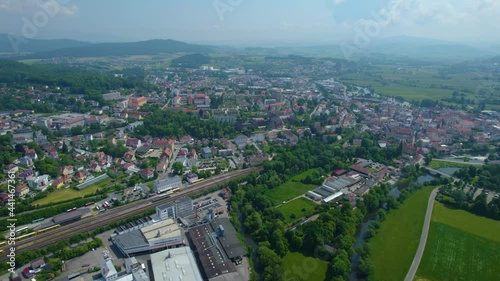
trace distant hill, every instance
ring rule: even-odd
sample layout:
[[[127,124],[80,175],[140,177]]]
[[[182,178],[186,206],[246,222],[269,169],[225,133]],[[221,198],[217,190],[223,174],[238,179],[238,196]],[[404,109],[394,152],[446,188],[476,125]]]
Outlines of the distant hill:
[[[29,53],[44,52],[51,51],[64,48],[68,48],[81,47],[91,45],[91,43],[83,42],[74,40],[66,39],[28,39],[18,36],[14,36],[0,33],[0,53]],[[13,43],[18,45],[18,50],[14,49],[12,41]]]
[[[40,59],[58,57],[97,57],[120,56],[143,55],[150,55],[167,54],[183,52],[190,53],[209,53],[213,51],[209,46],[195,45],[173,40],[158,40],[152,40],[136,42],[118,43],[99,43],[86,46],[60,49],[52,51],[42,52],[28,55],[24,58],[36,58]]]

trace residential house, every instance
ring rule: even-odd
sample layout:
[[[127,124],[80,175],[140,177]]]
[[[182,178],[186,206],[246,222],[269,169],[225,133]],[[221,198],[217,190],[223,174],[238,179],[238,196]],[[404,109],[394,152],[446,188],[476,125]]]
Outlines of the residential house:
[[[63,177],[58,177],[60,178],[56,178],[53,182],[53,186],[57,189],[64,187],[64,181]]]
[[[3,171],[4,171],[5,174],[13,173],[17,173],[19,170],[18,166],[14,164],[10,164],[6,166]]]
[[[180,142],[183,144],[187,144],[193,141],[193,139],[190,135],[186,135],[186,136],[181,137]]]
[[[212,149],[209,147],[205,147],[203,148],[202,149],[201,154],[202,158],[207,159],[208,159],[213,157]]]
[[[80,183],[84,182],[86,177],[86,172],[82,170],[83,171],[79,171],[76,173],[74,178]]]
[[[74,172],[73,166],[63,166],[65,167],[61,168],[61,174],[63,175],[62,177],[65,183],[71,182],[71,177],[73,176]]]
[[[150,169],[144,169],[140,171],[140,174],[141,178],[145,179],[146,180],[152,179],[154,176],[154,172]]]
[[[142,146],[141,140],[136,138],[128,138],[126,142],[126,146],[132,148],[132,149],[136,149]]]
[[[38,159],[38,156],[35,150],[36,149],[29,149],[25,151],[25,156],[30,158],[34,161]]]
[[[288,142],[294,144],[292,143],[297,143],[298,141],[298,136],[297,136],[293,133],[289,131],[283,131],[283,134],[285,138]]]
[[[27,179],[28,186],[32,189],[40,190],[41,191],[45,191],[52,183],[49,175],[42,175],[38,176],[33,176]]]
[[[32,159],[27,156],[23,156],[23,158],[22,156],[20,160],[19,158],[19,165],[26,167],[30,167],[33,166],[33,159]]]
[[[165,158],[170,159],[172,155],[172,150],[169,148],[165,148],[162,153],[161,158]]]
[[[30,170],[26,170],[28,171],[25,171],[19,174],[18,177],[19,178],[23,180],[26,180],[32,176],[38,173],[35,173],[37,172]]]
[[[239,135],[234,138],[235,145],[236,143],[238,146],[242,145],[246,145],[248,142],[248,137],[244,135]]]
[[[129,151],[125,153],[123,159],[128,162],[134,162],[136,160],[134,151]]]
[[[16,196],[21,197],[23,197],[29,194],[29,187],[25,184],[23,183],[16,186]]]
[[[198,156],[196,151],[195,149],[191,149],[191,151],[190,151],[188,156],[190,156],[188,157],[194,160],[198,160]]]

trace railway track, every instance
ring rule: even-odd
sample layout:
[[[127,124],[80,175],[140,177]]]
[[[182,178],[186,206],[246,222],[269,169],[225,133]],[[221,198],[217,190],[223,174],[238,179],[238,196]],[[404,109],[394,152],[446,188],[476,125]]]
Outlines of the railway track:
[[[153,203],[150,199],[142,200],[118,207],[102,213],[97,216],[87,217],[73,223],[61,227],[55,230],[45,232],[36,236],[30,237],[16,242],[15,246],[16,250],[16,254],[20,254],[26,251],[30,251],[45,247],[58,242],[62,240],[67,239],[76,234],[91,231],[99,227],[105,226],[117,221],[125,219],[135,215],[143,213],[158,206],[174,200],[184,196],[191,196],[209,189],[213,187],[247,175],[254,171],[261,171],[261,167],[249,168],[251,169],[239,170],[218,176],[199,183],[195,184],[190,188],[182,191],[168,198]],[[1,248],[8,254],[10,246],[8,245]],[[0,261],[8,260],[6,255],[0,255]]]

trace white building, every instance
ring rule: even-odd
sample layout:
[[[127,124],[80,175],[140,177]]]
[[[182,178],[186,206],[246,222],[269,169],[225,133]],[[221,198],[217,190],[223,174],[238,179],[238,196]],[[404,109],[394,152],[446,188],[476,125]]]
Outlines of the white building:
[[[180,247],[166,250],[152,254],[151,257],[151,262],[154,276],[154,280],[172,280],[195,281],[203,281],[202,277],[194,256],[189,247]]]
[[[173,177],[175,178],[171,178],[164,180],[155,182],[154,185],[154,191],[157,193],[161,193],[169,191],[178,188],[182,186],[182,179],[178,176]]]

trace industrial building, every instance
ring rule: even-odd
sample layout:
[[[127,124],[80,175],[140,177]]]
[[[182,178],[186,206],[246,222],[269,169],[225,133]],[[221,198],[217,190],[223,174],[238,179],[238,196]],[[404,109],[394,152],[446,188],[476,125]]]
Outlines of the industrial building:
[[[156,208],[156,216],[158,220],[171,219],[184,218],[189,216],[194,213],[192,199],[188,197],[183,197],[173,201],[169,202]]]
[[[127,255],[158,250],[185,245],[182,233],[177,223],[172,219],[167,219],[162,221],[149,225],[138,230],[134,230],[112,237],[113,242],[121,252]]]
[[[342,176],[326,182],[318,188],[312,191],[307,192],[306,196],[316,201],[324,200],[322,202],[329,202],[340,197],[339,192],[344,189],[352,187],[361,182],[360,178],[355,176]]]
[[[161,281],[175,280],[192,281],[203,281],[202,277],[194,256],[189,247],[180,247],[178,248],[174,248],[151,254],[151,264],[153,272],[154,280]]]
[[[195,248],[207,279],[212,281],[219,280],[242,280],[236,269],[235,264],[240,264],[243,256],[246,255],[246,251],[241,244],[236,235],[236,231],[228,219],[217,219],[208,224],[197,226],[189,229],[189,236]]]

